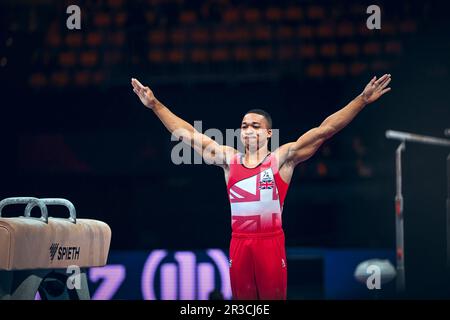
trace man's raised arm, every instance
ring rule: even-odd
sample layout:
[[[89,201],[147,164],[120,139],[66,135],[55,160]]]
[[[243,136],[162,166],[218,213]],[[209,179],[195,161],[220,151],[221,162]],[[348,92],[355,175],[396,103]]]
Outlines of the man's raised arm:
[[[195,151],[202,155],[204,159],[207,163],[224,166],[228,163],[228,157],[236,151],[232,148],[227,146],[220,145],[212,139],[196,130],[193,126],[173,113],[157,99],[150,88],[141,84],[137,79],[132,78],[131,83],[134,91],[144,105],[145,106],[153,111],[172,135],[193,147]]]
[[[280,149],[280,158],[282,163],[288,161],[295,165],[310,158],[325,141],[330,138],[350,123],[354,118],[366,105],[375,101],[392,88],[387,87],[391,80],[391,74],[385,74],[378,81],[375,77],[368,83],[363,92],[343,108],[326,118],[321,125],[310,130],[301,136],[297,141],[283,145]]]

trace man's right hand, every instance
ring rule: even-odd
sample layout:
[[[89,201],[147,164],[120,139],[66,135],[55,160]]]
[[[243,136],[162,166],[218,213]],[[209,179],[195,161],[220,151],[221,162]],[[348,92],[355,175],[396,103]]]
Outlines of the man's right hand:
[[[131,80],[132,87],[133,85],[133,90],[140,99],[143,104],[148,108],[152,109],[156,106],[157,102],[157,100],[152,91],[149,87],[144,87],[137,79],[133,78]]]

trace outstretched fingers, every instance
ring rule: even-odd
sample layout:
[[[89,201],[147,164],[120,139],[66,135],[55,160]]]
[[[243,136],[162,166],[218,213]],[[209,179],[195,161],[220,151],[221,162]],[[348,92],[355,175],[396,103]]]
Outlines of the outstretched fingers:
[[[385,93],[390,91],[392,89],[389,87],[385,89],[384,88],[381,92],[381,95],[385,94]]]
[[[375,82],[375,85],[379,86],[381,85],[390,78],[390,74],[385,74]]]
[[[134,89],[136,90],[138,94],[142,92],[144,90],[144,86],[137,80],[138,79],[132,78],[131,82]]]
[[[391,82],[392,78],[389,77],[389,78],[380,85],[380,89],[383,89],[387,87],[390,82]]]
[[[144,87],[137,79],[133,78],[132,79],[132,84],[135,85],[136,85],[142,88]]]

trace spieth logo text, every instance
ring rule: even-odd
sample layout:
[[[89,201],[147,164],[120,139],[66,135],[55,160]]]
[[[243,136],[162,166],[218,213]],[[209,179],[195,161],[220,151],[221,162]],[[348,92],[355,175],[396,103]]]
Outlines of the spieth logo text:
[[[49,249],[50,253],[50,259],[51,263],[56,257],[56,260],[60,261],[61,260],[78,260],[80,255],[80,247],[72,246],[62,246],[61,247],[59,243],[52,243]]]

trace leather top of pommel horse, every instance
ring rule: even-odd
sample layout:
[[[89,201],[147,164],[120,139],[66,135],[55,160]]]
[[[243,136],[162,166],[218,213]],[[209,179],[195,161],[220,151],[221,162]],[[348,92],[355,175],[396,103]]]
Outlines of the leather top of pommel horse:
[[[72,207],[64,203],[69,209],[71,217],[68,219],[47,217],[46,204],[62,204],[53,202],[60,199],[48,199],[26,198],[9,198],[4,200],[14,199],[12,203],[7,204],[27,203],[25,216],[11,218],[1,217],[1,209],[5,206],[2,199],[0,203],[0,270],[48,269],[63,268],[73,265],[80,267],[104,266],[107,262],[111,237],[111,228],[105,223],[97,220],[87,219],[76,219],[74,206],[69,202]],[[35,206],[40,206],[42,218],[35,218],[30,216],[31,209]],[[24,199],[28,199],[26,203]]]

